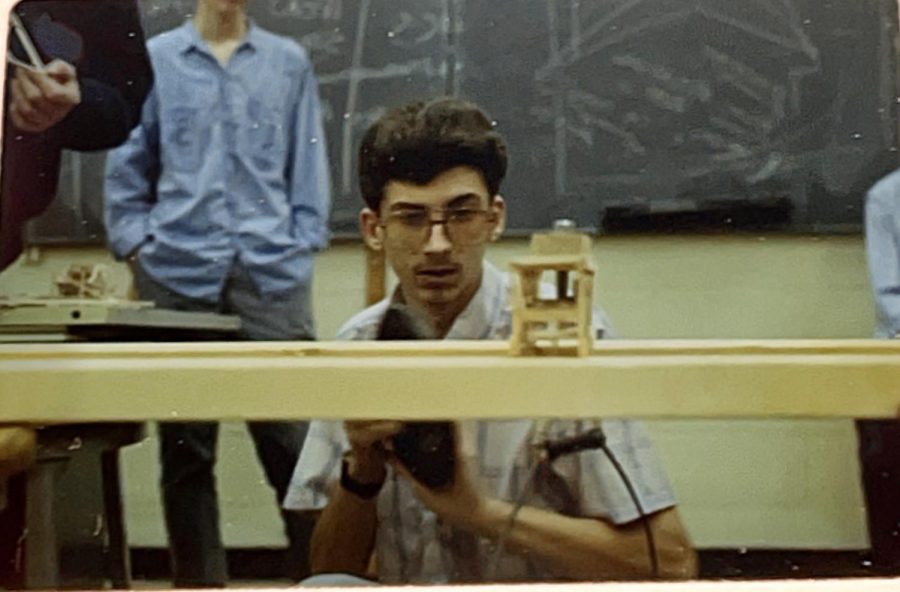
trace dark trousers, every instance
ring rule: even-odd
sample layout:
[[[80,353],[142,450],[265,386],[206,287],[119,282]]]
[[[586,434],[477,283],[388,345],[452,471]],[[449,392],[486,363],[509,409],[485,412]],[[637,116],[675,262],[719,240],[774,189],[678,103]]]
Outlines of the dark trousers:
[[[185,423],[160,423],[159,430],[163,505],[173,564],[173,583],[179,587],[223,586],[227,579],[226,553],[222,543],[219,525],[219,510],[214,472],[219,424],[210,422]],[[279,422],[249,422],[248,427],[268,482],[274,488],[279,508],[283,500],[306,434],[306,424]],[[312,525],[299,514],[281,510],[289,545],[285,576],[298,580],[308,575],[308,541]]]
[[[19,474],[7,480],[5,489],[6,501],[5,506],[0,512],[0,589],[18,589],[24,587],[25,580],[24,575],[23,544],[25,532],[26,486],[26,474]]]
[[[877,569],[893,573],[900,573],[900,420],[858,420],[856,424],[859,447],[859,455],[865,496],[873,566]]]
[[[179,587],[222,587],[227,579],[226,557],[219,526],[219,512],[214,469],[217,453],[218,424],[209,422],[166,422],[159,425],[162,497],[173,567],[173,584]],[[238,269],[229,277],[219,302],[212,303],[188,298],[165,287],[135,266],[135,286],[141,299],[154,301],[158,307],[168,309],[235,314],[241,318],[243,340],[309,340],[314,338],[309,287],[304,285],[286,293],[262,294],[244,271]],[[273,487],[280,508],[305,438],[308,424],[300,422],[250,422],[248,428],[269,484]],[[281,510],[289,543],[287,576],[298,580],[308,574],[308,540],[311,530],[309,520],[301,515]]]

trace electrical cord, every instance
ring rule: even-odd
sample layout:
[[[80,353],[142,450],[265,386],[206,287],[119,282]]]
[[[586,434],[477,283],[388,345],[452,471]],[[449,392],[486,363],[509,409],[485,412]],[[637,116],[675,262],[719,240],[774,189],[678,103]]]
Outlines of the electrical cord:
[[[397,546],[400,575],[400,582],[406,582],[408,573],[408,560],[403,535],[403,524],[401,515],[400,494],[396,470],[392,470],[391,475],[393,496],[392,501],[394,509],[394,522],[393,526]]]
[[[546,462],[551,463],[558,457],[598,447],[609,460],[626,489],[637,511],[645,535],[652,576],[655,580],[659,578],[659,563],[654,535],[646,513],[626,472],[607,445],[605,435],[599,426],[584,434],[558,442],[545,441],[538,445],[542,450],[542,454],[536,457],[530,468],[528,479],[516,500],[506,525],[497,540],[497,546],[492,556],[486,576],[487,581],[494,581],[507,540],[515,524],[516,518],[532,490],[537,473],[542,463]]]
[[[655,540],[648,517],[643,508],[635,491],[631,482],[623,468],[607,445],[604,443],[601,448],[615,469],[626,488],[635,506],[646,537],[647,547],[651,568],[651,572],[654,579],[659,579],[659,564]]]
[[[491,557],[486,577],[486,581],[490,582],[494,581],[505,547],[506,542],[515,524],[516,518],[528,497],[529,497],[533,488],[537,473],[543,461],[539,456],[531,464],[526,482],[516,499],[512,510],[509,515],[506,525],[497,540],[495,549]]]

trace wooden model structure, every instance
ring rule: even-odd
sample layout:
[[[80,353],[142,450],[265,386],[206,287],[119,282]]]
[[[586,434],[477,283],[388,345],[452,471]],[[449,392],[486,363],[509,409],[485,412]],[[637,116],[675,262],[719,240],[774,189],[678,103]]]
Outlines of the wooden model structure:
[[[114,291],[114,286],[108,281],[109,271],[105,265],[94,265],[72,264],[65,273],[54,280],[60,296],[66,298],[97,299],[103,299],[112,298]]]
[[[555,231],[532,235],[529,255],[513,260],[510,264],[515,273],[512,300],[513,326],[510,347],[512,356],[551,353],[585,356],[590,354],[593,342],[591,316],[592,293],[595,269],[591,259],[591,240],[587,235],[569,231]],[[541,278],[547,272],[555,275],[555,294],[542,287]]]

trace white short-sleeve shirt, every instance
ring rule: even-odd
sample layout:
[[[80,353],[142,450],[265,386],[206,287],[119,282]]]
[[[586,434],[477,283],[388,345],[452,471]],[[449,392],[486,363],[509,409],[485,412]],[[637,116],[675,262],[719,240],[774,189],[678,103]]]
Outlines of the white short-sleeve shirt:
[[[391,471],[377,500],[378,524],[376,551],[380,582],[394,584],[417,583],[484,582],[494,553],[493,542],[444,524],[418,500],[411,485]],[[639,513],[623,482],[603,452],[595,450],[561,458],[537,469],[534,486],[524,503],[574,516],[602,518],[618,525],[637,519]],[[539,422],[526,419],[461,422],[462,450],[484,494],[514,503],[523,489],[534,464],[533,451]],[[628,419],[588,419],[542,422],[541,437],[559,438],[602,426],[608,446],[628,475],[645,512],[655,512],[675,505],[675,497],[665,471],[642,424]],[[303,511],[323,509],[340,473],[341,456],[349,447],[340,422],[313,421],[284,502],[285,509]],[[446,339],[507,339],[511,331],[508,277],[486,262],[481,286],[467,308],[458,316]],[[505,553],[494,576],[497,581],[533,581],[561,579],[528,558]],[[390,303],[388,298],[354,316],[339,332],[338,339],[372,340]],[[605,313],[595,309],[594,324],[599,336],[609,336],[612,330]]]

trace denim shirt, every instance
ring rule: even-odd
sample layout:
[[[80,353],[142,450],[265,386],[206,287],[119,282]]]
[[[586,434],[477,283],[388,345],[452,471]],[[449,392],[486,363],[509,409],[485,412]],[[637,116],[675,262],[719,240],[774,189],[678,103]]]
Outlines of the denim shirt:
[[[124,144],[108,155],[105,188],[107,229],[111,248],[119,259],[138,249],[140,264],[151,277],[178,293],[201,300],[216,301],[231,270],[238,265],[246,269],[262,293],[283,292],[311,280],[314,252],[326,246],[328,239],[327,221],[330,205],[330,183],[316,78],[306,52],[297,43],[262,30],[251,23],[247,34],[225,67],[219,63],[191,21],[150,40],[148,47],[155,73],[155,84],[143,108],[141,121]]]
[[[893,338],[900,330],[900,171],[895,171],[877,183],[868,193],[865,210],[865,224],[867,259],[875,302],[877,321],[875,336],[881,338]]]

